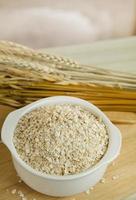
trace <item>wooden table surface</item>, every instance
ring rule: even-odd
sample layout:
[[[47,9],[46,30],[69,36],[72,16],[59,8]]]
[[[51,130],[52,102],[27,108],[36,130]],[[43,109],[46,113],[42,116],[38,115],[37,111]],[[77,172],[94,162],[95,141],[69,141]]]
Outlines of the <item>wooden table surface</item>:
[[[91,194],[83,193],[79,194],[72,197],[62,198],[60,199],[71,200],[100,200],[123,200],[124,198],[136,193],[136,113],[112,112],[105,112],[109,117],[118,127],[121,130],[123,141],[121,153],[117,160],[115,161],[114,165],[111,164],[106,172],[105,177],[105,183],[98,183],[90,193]],[[91,51],[96,59],[98,54],[99,61],[97,65],[95,60],[96,65],[100,66],[100,59],[102,63],[102,68],[105,65],[107,68],[109,62],[109,68],[116,66],[120,67],[121,70],[128,70],[130,65],[130,71],[135,71],[134,62],[136,65],[136,56],[134,56],[134,49],[136,53],[136,38],[128,38],[128,39],[106,42],[95,43],[87,46],[88,50],[88,60],[85,62],[91,64],[91,60],[90,58],[92,54],[91,52],[89,58],[89,52]],[[16,173],[12,163],[10,153],[6,147],[1,142],[0,147],[0,200],[16,200],[21,198],[16,194],[12,194],[12,190],[15,189],[18,191],[20,190],[24,193],[28,200],[33,200],[34,197],[37,200],[50,200],[55,198],[44,195],[34,191],[25,184],[23,182],[19,183],[19,178]],[[83,46],[73,47],[64,48],[47,50],[50,52],[54,52],[60,54],[64,54],[71,57],[77,55],[77,60],[82,60],[82,61],[86,58],[85,55],[86,49],[84,45]],[[6,116],[13,108],[6,106],[0,105],[0,126],[1,126]],[[102,53],[103,57],[103,63],[102,60],[102,56],[100,56],[100,48],[102,52],[102,45],[104,46],[105,43],[106,51],[110,50],[106,58],[106,54]],[[122,69],[123,64],[125,61],[123,60],[127,60],[124,69]],[[117,176],[117,179],[113,180],[113,176]],[[109,56],[109,54],[112,58],[110,62]],[[117,57],[116,49],[119,52]],[[82,50],[83,54],[80,54]],[[136,199],[135,197],[132,199]]]

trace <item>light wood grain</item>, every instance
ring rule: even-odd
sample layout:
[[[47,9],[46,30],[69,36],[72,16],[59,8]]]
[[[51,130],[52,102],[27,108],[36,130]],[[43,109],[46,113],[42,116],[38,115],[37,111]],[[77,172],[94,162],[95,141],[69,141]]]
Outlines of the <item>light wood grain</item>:
[[[67,46],[65,47],[51,48],[43,51],[47,51],[50,53],[61,55],[63,55],[69,58],[71,58],[79,62],[79,63],[96,66],[102,68],[119,70],[120,71],[136,72],[136,36],[132,37],[130,37],[121,39],[102,41],[98,42],[94,42],[90,44],[79,45]]]
[[[106,113],[114,123],[115,122],[121,131],[123,140],[122,150],[120,155],[116,161],[114,167],[113,165],[109,166],[106,172],[105,177],[106,178],[105,183],[98,183],[88,196],[86,193],[79,194],[73,197],[62,198],[60,199],[71,200],[74,198],[77,200],[120,200],[125,198],[132,194],[136,193],[136,113],[110,112],[106,112]],[[85,45],[77,47],[68,47],[57,49],[52,49],[48,51],[53,52],[59,54],[63,54],[67,56],[75,58],[85,64],[95,64],[98,66],[104,66],[108,68],[114,68],[121,70],[127,70],[136,72],[136,38],[131,38],[127,39],[119,40],[116,41],[95,43],[91,45]],[[11,160],[11,156],[9,150],[3,145],[5,144],[0,144],[0,200],[16,200],[21,199],[16,195],[11,194],[12,189],[16,188],[17,190],[21,190],[26,196],[28,200],[32,200],[34,197],[38,200],[51,200],[55,199],[55,198],[44,195],[34,191],[23,183],[18,182],[19,178],[17,176]],[[0,106],[0,121],[1,126],[7,113],[14,109],[6,106]],[[119,178],[115,180],[112,180],[112,177],[118,175],[119,175]],[[125,66],[125,68],[122,67]]]
[[[110,165],[105,175],[105,183],[100,183],[95,186],[94,190],[91,191],[89,195],[85,193],[73,196],[76,200],[86,199],[91,200],[95,200],[99,199],[104,200],[114,200],[114,199],[118,200],[131,194],[136,193],[136,136],[135,132],[136,128],[136,124],[122,124],[118,126],[121,131],[123,139],[122,151],[119,157],[115,162],[115,165]],[[28,200],[34,198],[34,197],[38,200],[54,199],[54,198],[46,196],[36,192],[28,187],[23,183],[18,182],[19,178],[17,176],[11,160],[11,156],[4,144],[0,144],[0,153],[1,157],[0,162],[0,200],[15,200],[19,199],[18,195],[11,194],[11,191],[15,188],[18,190],[20,190],[27,196]],[[122,113],[118,113],[114,112],[113,115],[116,120],[124,119],[125,121],[128,116],[130,120],[136,119],[135,114],[131,113],[126,114]],[[112,180],[112,177],[118,175],[119,175],[119,178],[115,180]],[[72,200],[73,197],[68,198],[61,198],[67,200]],[[111,116],[112,114],[111,112],[107,112],[107,115]],[[3,112],[4,114],[4,110],[0,110]]]

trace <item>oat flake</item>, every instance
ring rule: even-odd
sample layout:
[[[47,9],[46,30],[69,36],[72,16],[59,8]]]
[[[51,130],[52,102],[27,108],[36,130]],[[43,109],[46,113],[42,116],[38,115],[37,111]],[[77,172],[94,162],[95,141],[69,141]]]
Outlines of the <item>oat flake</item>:
[[[75,174],[83,171],[95,165],[104,155],[107,149],[109,139],[106,127],[102,120],[100,120],[87,109],[78,105],[64,104],[62,105],[44,106],[36,109],[28,113],[22,117],[16,127],[13,139],[13,142],[18,153],[22,160],[36,170],[47,174],[56,175],[64,175]]]

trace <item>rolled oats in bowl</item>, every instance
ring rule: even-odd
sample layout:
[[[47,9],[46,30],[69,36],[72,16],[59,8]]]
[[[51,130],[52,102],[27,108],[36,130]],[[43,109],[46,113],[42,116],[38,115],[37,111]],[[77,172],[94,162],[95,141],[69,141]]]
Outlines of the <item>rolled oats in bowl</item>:
[[[88,109],[82,106],[70,104],[59,104],[57,105],[43,106],[31,111],[23,116],[19,121],[16,127],[13,138],[13,142],[17,152],[22,160],[32,167],[34,169],[43,173],[53,175],[69,175],[76,174],[82,172],[87,169],[92,167],[99,162],[106,152],[108,146],[109,140],[107,129],[103,121],[97,117]]]

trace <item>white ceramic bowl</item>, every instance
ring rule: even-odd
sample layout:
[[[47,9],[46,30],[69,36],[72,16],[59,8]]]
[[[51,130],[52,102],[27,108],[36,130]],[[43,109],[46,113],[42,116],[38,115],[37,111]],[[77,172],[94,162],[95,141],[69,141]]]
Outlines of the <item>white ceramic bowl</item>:
[[[25,183],[35,190],[42,193],[53,196],[67,196],[76,194],[85,191],[96,184],[103,176],[107,167],[119,154],[121,146],[121,136],[120,132],[118,128],[112,124],[105,114],[92,104],[84,100],[78,98],[65,96],[56,96],[42,99],[28,105],[22,108],[12,112],[8,115],[3,125],[2,130],[2,139],[3,143],[7,146],[10,151],[12,155],[14,165],[16,170],[18,174]],[[84,106],[88,108],[93,113],[97,116],[102,118],[104,122],[107,127],[109,135],[109,143],[107,152],[104,156],[94,167],[87,170],[78,174],[73,175],[61,176],[47,175],[42,173],[35,170],[24,162],[19,156],[15,148],[12,140],[15,128],[20,118],[25,114],[36,108],[44,105],[63,104],[63,103],[76,104]]]

